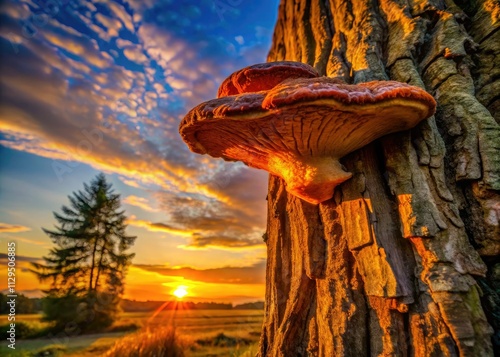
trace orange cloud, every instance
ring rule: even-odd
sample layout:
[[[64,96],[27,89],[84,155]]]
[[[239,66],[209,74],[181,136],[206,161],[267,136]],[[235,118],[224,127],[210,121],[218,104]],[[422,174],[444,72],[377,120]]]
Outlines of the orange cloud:
[[[45,242],[32,239],[23,237],[16,236],[12,236],[8,238],[13,241],[25,243],[32,245],[42,246],[48,248],[52,245],[48,242]]]
[[[156,212],[160,211],[156,208],[152,207],[151,206],[148,200],[142,197],[140,197],[133,195],[131,195],[126,197],[123,201],[123,203],[138,207],[146,211],[151,212]]]
[[[16,292],[30,291],[39,298],[42,294],[40,290],[49,288],[47,284],[41,284],[33,273],[28,270],[31,269],[31,262],[40,262],[40,259],[16,255],[16,281],[15,288]],[[7,276],[7,271],[8,265],[7,254],[3,253],[0,253],[0,276],[5,277]],[[0,291],[4,290],[8,288],[8,282],[6,278],[0,280]]]
[[[126,223],[133,226],[144,228],[150,231],[155,232],[161,232],[168,233],[184,237],[188,237],[192,236],[193,232],[187,231],[181,228],[173,227],[163,223],[155,223],[145,220],[141,220],[132,215],[128,219]]]
[[[107,1],[104,3],[107,3],[111,11],[115,17],[121,20],[121,21],[128,30],[133,33],[135,31],[133,22],[132,17],[122,6],[117,3],[113,2],[109,2]]]
[[[192,250],[212,248],[231,250],[254,249],[260,249],[265,247],[265,245],[262,238],[240,237],[238,238],[229,236],[217,235],[211,235],[205,236],[196,233],[192,235],[190,243],[187,245],[180,245],[179,248]]]
[[[169,277],[175,276],[195,281],[199,281],[208,283],[231,284],[265,284],[265,276],[266,262],[264,259],[252,265],[244,267],[226,267],[206,269],[197,269],[190,267],[175,268],[157,265],[135,264],[133,265],[134,267],[145,271],[157,273]]]
[[[0,233],[14,233],[30,231],[32,229],[31,228],[20,225],[14,225],[0,222]]]
[[[132,215],[128,219],[126,223],[132,226],[144,228],[152,232],[162,232],[172,234],[183,237],[190,238],[189,244],[183,245],[179,245],[178,248],[190,250],[195,250],[211,248],[227,250],[237,250],[260,249],[266,247],[261,237],[255,237],[255,235],[248,236],[248,234],[237,237],[222,234],[216,235],[207,234],[205,229],[205,234],[201,234],[198,230],[194,230],[191,225],[191,229],[178,227],[159,222],[153,222],[145,220],[141,220]],[[216,223],[212,230],[215,231],[219,228],[220,223]],[[206,223],[209,224],[215,223],[208,218]],[[203,222],[197,222],[202,226],[197,226],[202,228]]]
[[[100,13],[95,14],[95,18],[101,25],[107,29],[108,34],[110,37],[114,37],[118,36],[118,34],[122,26],[121,22],[118,20],[114,18],[107,17]]]

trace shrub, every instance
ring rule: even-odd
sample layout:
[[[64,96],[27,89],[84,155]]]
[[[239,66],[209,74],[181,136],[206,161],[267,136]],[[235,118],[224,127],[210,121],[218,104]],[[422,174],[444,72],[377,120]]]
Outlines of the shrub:
[[[93,292],[83,296],[78,296],[74,294],[58,295],[48,295],[42,300],[44,314],[41,321],[50,322],[54,325],[52,329],[54,333],[66,330],[70,326],[80,332],[89,333],[100,332],[112,325],[118,311],[117,306],[117,301],[113,300],[115,298],[109,294],[98,294]]]
[[[221,332],[215,336],[211,338],[200,339],[196,340],[196,343],[202,346],[226,347],[233,347],[239,345],[248,345],[252,343],[252,340],[240,337],[236,337],[228,336]]]
[[[40,327],[40,325],[34,325],[30,323],[22,322],[15,322],[15,333],[16,339],[22,339],[35,338],[40,336],[45,333],[45,328]],[[0,325],[0,337],[2,341],[6,340],[9,336],[7,332],[10,328],[10,323]]]
[[[126,332],[139,330],[141,327],[141,325],[137,323],[133,322],[129,322],[127,323],[119,323],[112,326],[106,329],[106,332]]]
[[[252,357],[256,356],[259,350],[259,345],[260,344],[256,343],[252,345],[240,352],[238,351],[235,352],[230,354],[231,357]]]
[[[151,329],[134,333],[124,337],[116,342],[114,346],[103,356],[108,357],[148,357],[152,356],[159,357],[184,357],[184,351],[187,347],[185,342],[179,337],[174,328],[170,327],[165,328]]]

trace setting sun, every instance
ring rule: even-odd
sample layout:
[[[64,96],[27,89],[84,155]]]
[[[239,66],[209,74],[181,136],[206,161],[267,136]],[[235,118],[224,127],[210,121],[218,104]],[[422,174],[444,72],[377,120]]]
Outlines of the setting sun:
[[[184,297],[188,294],[186,286],[178,286],[176,290],[172,293],[179,299],[182,299]]]

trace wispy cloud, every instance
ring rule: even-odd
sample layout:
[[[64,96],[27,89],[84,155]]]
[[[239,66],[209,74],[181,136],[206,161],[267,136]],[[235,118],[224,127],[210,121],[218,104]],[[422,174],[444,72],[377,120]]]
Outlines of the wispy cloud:
[[[6,235],[4,238],[8,239],[10,241],[20,242],[28,244],[31,246],[38,246],[48,248],[52,247],[51,246],[50,242],[46,241],[41,241],[36,239],[23,237],[24,236],[14,235]]]
[[[16,261],[19,262],[29,262],[27,263],[36,262],[40,262],[41,259],[33,257],[24,256],[20,255],[16,255]],[[0,253],[0,263],[3,265],[7,265],[8,259],[8,255],[4,253]]]
[[[32,229],[31,228],[20,225],[14,225],[0,222],[0,233],[14,233],[30,231]]]
[[[151,205],[147,198],[139,197],[134,195],[130,195],[123,199],[123,203],[138,207],[144,210],[144,211],[153,212],[158,212],[159,210]]]
[[[199,217],[196,227],[206,227],[206,229],[195,229],[194,225],[190,226],[190,229],[178,227],[163,223],[137,219],[135,216],[131,216],[127,221],[129,225],[143,228],[152,232],[161,232],[175,235],[189,239],[187,244],[178,247],[191,250],[212,248],[216,249],[233,250],[244,250],[262,248],[265,246],[262,237],[258,234],[245,232],[238,236],[230,236],[225,233],[214,235],[218,231],[234,233],[234,230],[229,229],[220,221],[215,219],[206,218],[204,222],[199,221],[204,217]]]
[[[135,215],[128,218],[126,223],[129,225],[144,228],[152,232],[162,232],[176,235],[184,237],[188,237],[192,236],[193,232],[187,231],[181,228],[177,228],[163,223],[157,222],[156,223],[145,220],[136,219]]]
[[[126,10],[122,5],[116,2],[112,1],[104,1],[104,3],[108,4],[110,11],[113,15],[113,16],[121,21],[124,26],[130,33],[134,33],[135,32],[133,20],[131,14],[128,12]]]
[[[210,269],[197,269],[190,267],[174,268],[155,265],[134,265],[134,267],[147,271],[157,273],[166,276],[175,276],[182,277],[186,279],[200,281],[210,283],[246,284],[263,284],[265,281],[265,275],[266,263],[264,259],[252,265],[245,267],[226,267]]]
[[[32,267],[31,263],[40,263],[43,261],[41,259],[32,257],[24,256],[17,254],[16,257],[16,290],[20,290],[32,288],[35,286],[40,286],[33,282],[37,280],[35,275],[31,271]],[[8,262],[9,262],[8,255],[4,253],[0,253],[0,272],[3,276],[7,276]],[[7,286],[7,279],[1,279],[4,281],[0,281],[0,290]]]
[[[263,241],[262,237],[258,238],[252,237],[233,237],[221,235],[215,236],[210,235],[208,236],[204,236],[200,234],[193,234],[191,238],[192,238],[189,244],[181,246],[182,248],[189,249],[199,249],[214,248],[232,250],[245,250],[259,248],[263,248],[265,245]]]
[[[106,29],[109,36],[110,37],[116,37],[122,27],[122,23],[117,19],[113,18],[111,18],[100,13],[95,14],[95,18],[101,26],[102,26]]]

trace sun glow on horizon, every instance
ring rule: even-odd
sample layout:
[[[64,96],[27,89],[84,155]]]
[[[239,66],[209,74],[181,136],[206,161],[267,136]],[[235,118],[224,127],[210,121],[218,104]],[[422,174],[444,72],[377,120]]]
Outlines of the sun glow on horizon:
[[[179,285],[175,291],[173,291],[173,295],[177,297],[179,299],[181,299],[187,295],[188,295],[187,286],[185,286],[181,285],[180,287]]]

